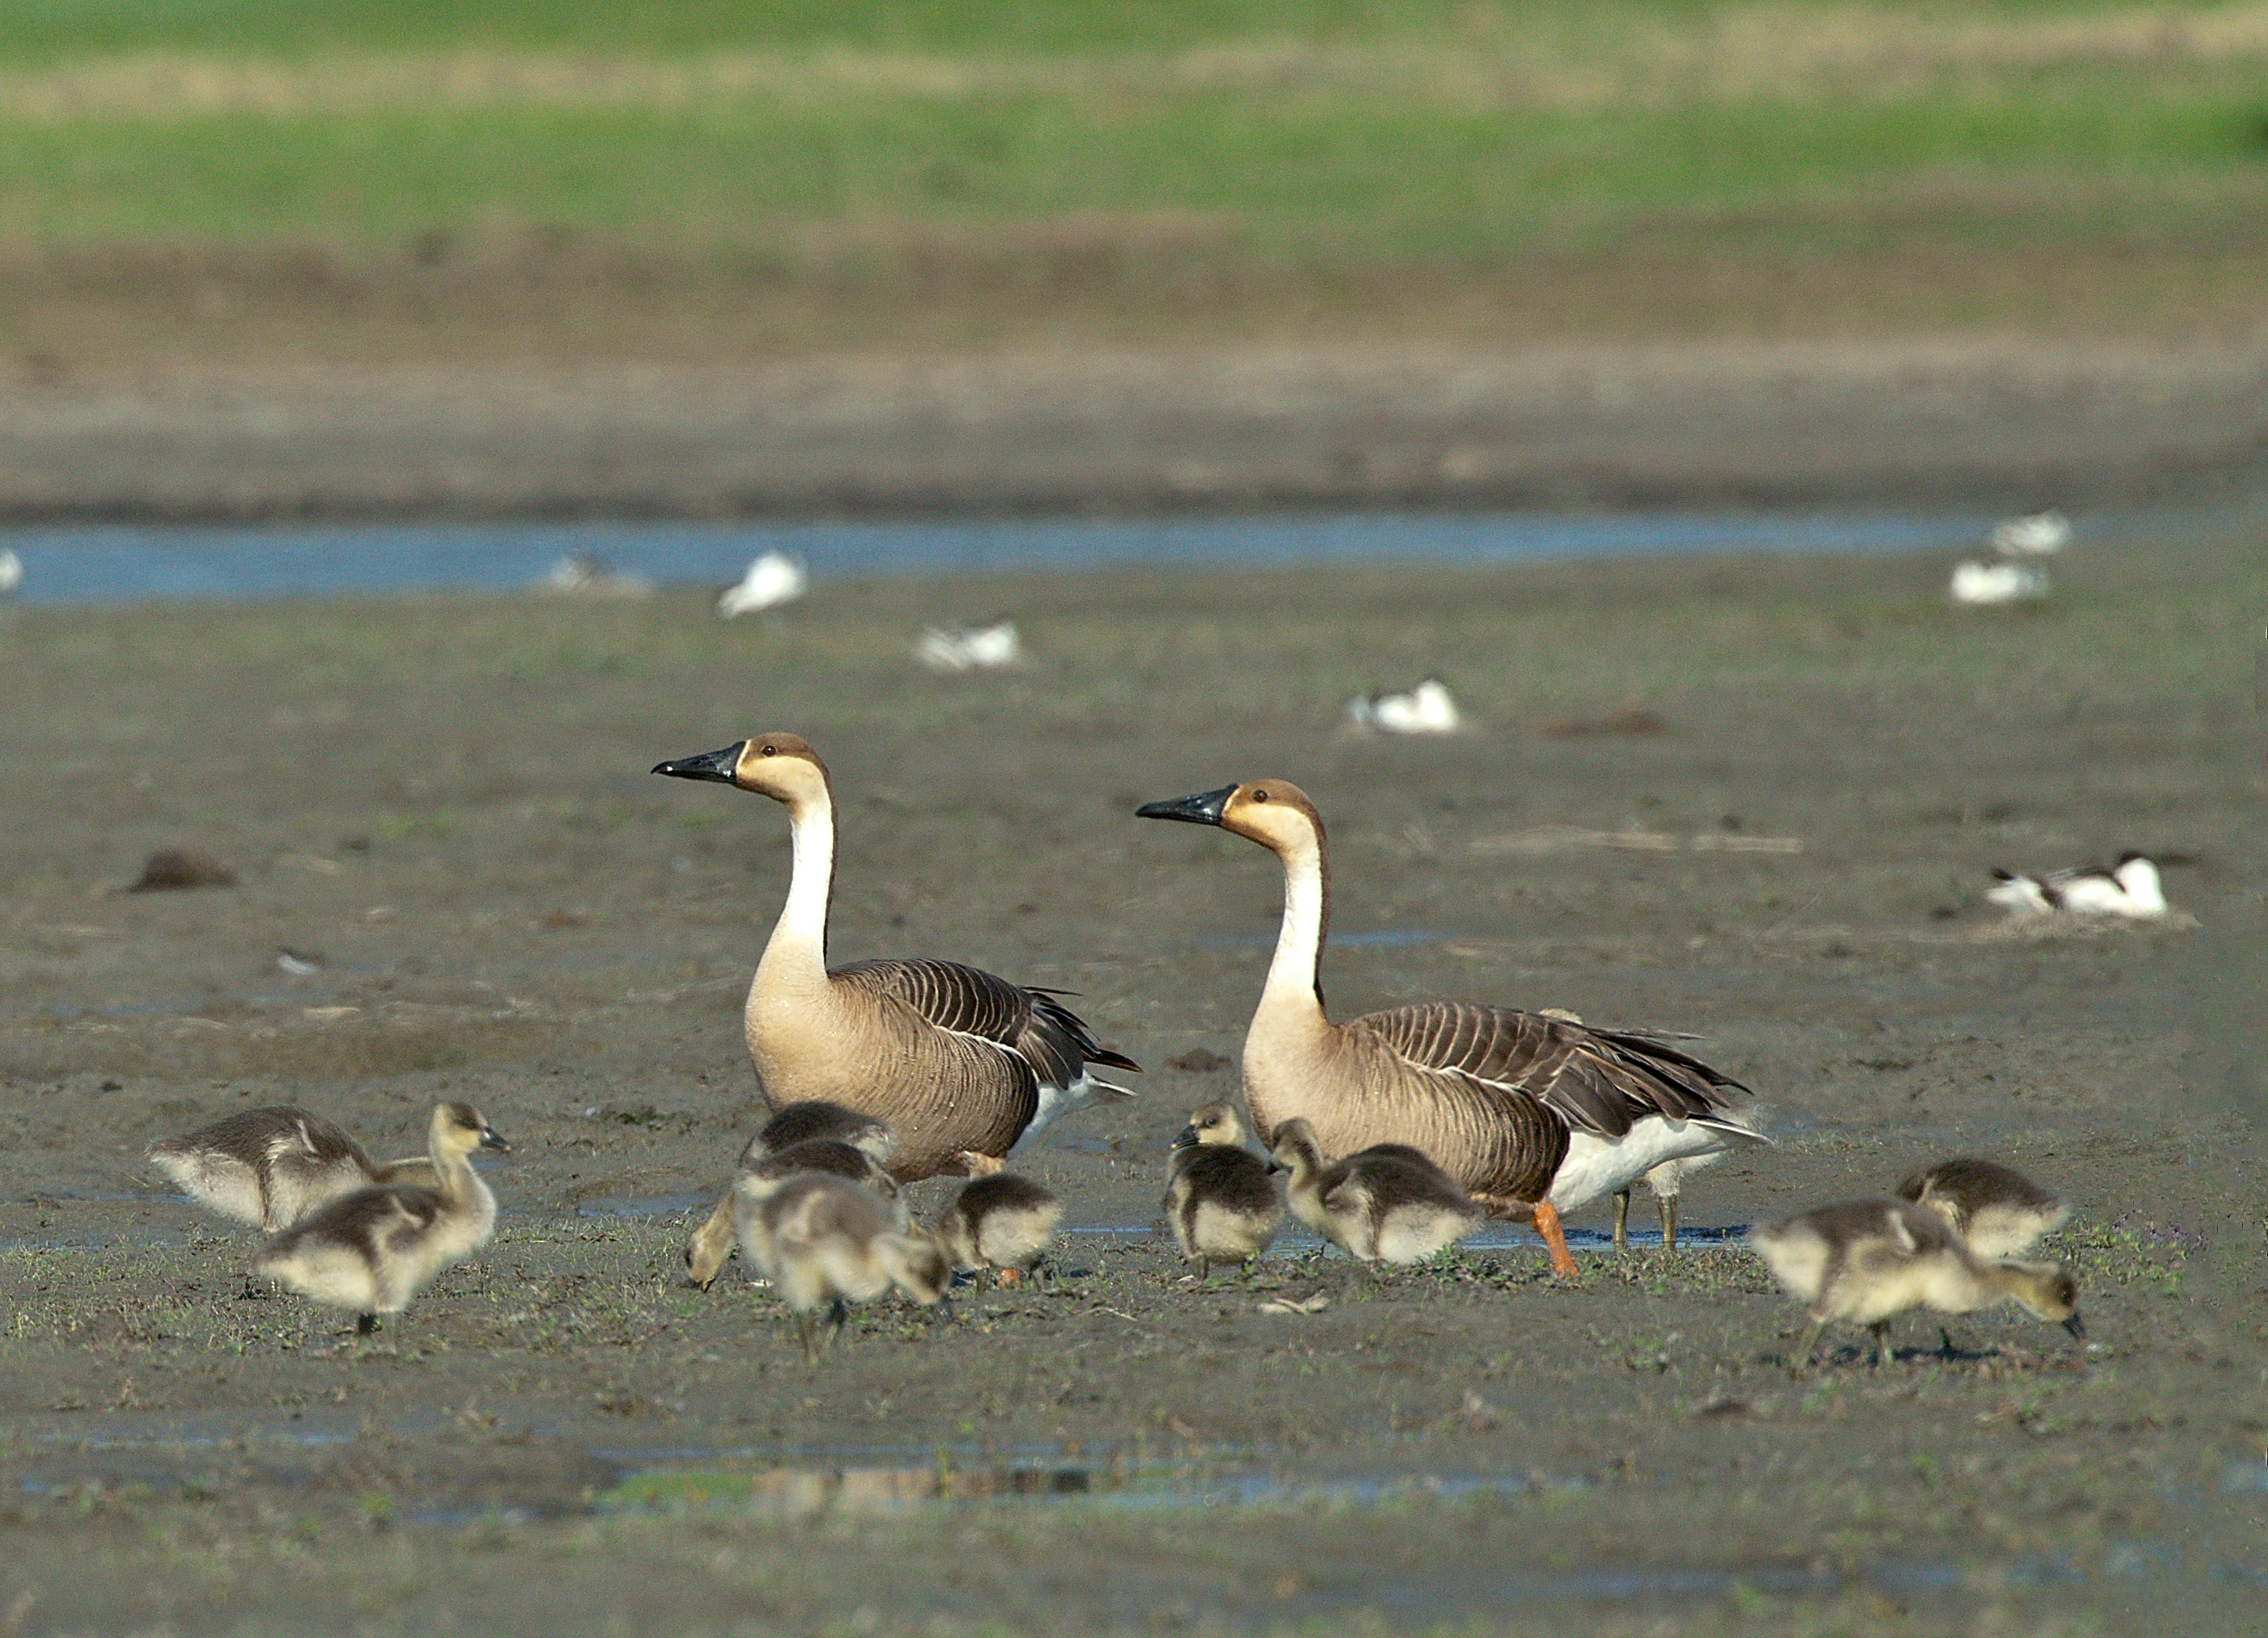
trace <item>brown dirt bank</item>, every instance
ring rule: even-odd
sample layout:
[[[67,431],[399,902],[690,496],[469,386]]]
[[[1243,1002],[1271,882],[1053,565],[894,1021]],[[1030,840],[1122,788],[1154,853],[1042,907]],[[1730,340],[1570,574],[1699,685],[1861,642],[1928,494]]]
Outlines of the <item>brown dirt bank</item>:
[[[606,606],[528,597],[19,612],[5,632],[16,703],[0,726],[0,1619],[16,1632],[841,1632],[2233,1633],[2257,1622],[2265,1464],[2259,1145],[2263,723],[2255,693],[2264,549],[2249,539],[2072,555],[2051,604],[2008,620],[1959,616],[1926,558],[911,580],[822,585],[779,622],[718,623],[693,593]],[[1372,1289],[1337,1259],[1271,1263],[1254,1291],[1188,1287],[1152,1223],[1168,1140],[1191,1106],[1226,1094],[1279,901],[1270,862],[1233,837],[1130,819],[1134,804],[1266,771],[1300,778],[1332,822],[1335,1010],[1454,994],[1690,1030],[1768,1098],[1782,1145],[1694,1179],[1686,1219],[1719,1232],[1807,1201],[1885,1186],[1924,1154],[2004,1153],[2068,1191],[2092,1351],[2011,1312],[1901,1326],[1893,1365],[1789,1371],[1800,1318],[1737,1249],[1582,1257],[1580,1286],[1554,1284],[1532,1245],[1484,1249]],[[833,953],[946,953],[1072,991],[1100,1034],[1151,1067],[1133,1103],[1067,1116],[1029,1158],[1080,1223],[1052,1295],[964,1291],[964,1323],[944,1333],[878,1304],[814,1376],[767,1296],[682,1289],[676,1249],[752,1115],[737,1002],[786,880],[786,827],[769,803],[649,777],[652,762],[771,724],[799,728],[830,758],[843,806]],[[496,1243],[438,1282],[379,1352],[294,1302],[239,1297],[250,1242],[166,1196],[137,1159],[147,1139],[256,1101],[304,1100],[396,1152],[438,1097],[472,1098],[512,1137]],[[2011,938],[1978,902],[1989,864],[2058,865],[2130,844],[2187,852],[2169,889],[2198,927]],[[1432,745],[1344,738],[1343,697],[1432,667],[1450,677],[1484,731]],[[1006,610],[1032,644],[1026,671],[942,682],[908,657],[923,621]],[[149,850],[196,846],[237,870],[237,888],[125,895]],[[1647,709],[1658,732],[1555,736],[1539,723]],[[1263,1313],[1263,1297],[1314,1294],[1321,1313]]]
[[[2257,345],[2045,342],[2015,337],[1832,342],[1660,341],[1462,347],[1440,342],[1062,349],[961,356],[869,350],[783,362],[158,367],[116,376],[33,371],[0,389],[0,520],[139,520],[1157,511],[1288,507],[2035,506],[2192,502],[2268,488],[2268,349]]]

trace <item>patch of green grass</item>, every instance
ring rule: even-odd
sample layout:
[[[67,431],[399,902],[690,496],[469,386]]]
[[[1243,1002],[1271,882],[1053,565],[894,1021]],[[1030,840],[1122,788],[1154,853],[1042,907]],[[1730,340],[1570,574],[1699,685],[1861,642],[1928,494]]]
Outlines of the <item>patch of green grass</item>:
[[[815,261],[854,271],[863,254],[895,275],[903,261],[880,223],[978,238],[988,224],[1022,232],[993,246],[1001,261],[1062,255],[1030,224],[1100,217],[1093,260],[1141,254],[1145,231],[1161,261],[1226,252],[1324,262],[1491,256],[1642,223],[1699,224],[1735,213],[1782,212],[1776,231],[1852,244],[1911,230],[1917,217],[1991,239],[2051,230],[2071,238],[2213,216],[2266,182],[2258,92],[2250,84],[2211,84],[2185,94],[2110,75],[2087,73],[2041,88],[1817,104],[1764,99],[1690,106],[1575,108],[1425,107],[1358,91],[1315,98],[1172,89],[1110,99],[1031,91],[916,97],[885,92],[809,104],[752,94],[668,107],[524,105],[195,114],[155,122],[124,113],[55,121],[0,118],[0,236],[42,244],[155,239],[405,244],[418,235],[544,228],[622,236],[650,228],[732,248],[758,278]],[[838,238],[797,237],[795,224],[836,224]]]
[[[446,235],[561,230],[718,251],[715,272],[770,280],[821,267],[854,282],[863,259],[886,288],[947,261],[1052,265],[1067,253],[1036,224],[1079,222],[1076,276],[1106,285],[1130,256],[1152,281],[1219,259],[1321,268],[1489,260],[1647,226],[1851,251],[1923,232],[1989,242],[2195,231],[2250,242],[2268,173],[2258,43],[2223,30],[2191,50],[2139,52],[2130,14],[2097,4],[1760,9],[1630,0],[1598,7],[1221,0],[1201,4],[663,4],[571,9],[513,0],[461,9],[393,0],[292,8],[268,0],[33,0],[0,22],[0,67],[18,82],[0,101],[0,237],[43,245],[157,240],[407,246],[451,255]]]

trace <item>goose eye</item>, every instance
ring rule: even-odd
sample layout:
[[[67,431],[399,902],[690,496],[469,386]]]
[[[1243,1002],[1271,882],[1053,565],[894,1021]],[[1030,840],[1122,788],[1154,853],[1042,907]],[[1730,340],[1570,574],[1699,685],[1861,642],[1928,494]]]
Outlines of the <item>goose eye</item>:
[[[1256,803],[1265,803],[1270,799],[1268,791],[1263,788],[1256,788],[1252,793],[1250,799]]]
[[[768,743],[759,746],[759,755],[766,757],[770,757],[777,754],[777,746]]]

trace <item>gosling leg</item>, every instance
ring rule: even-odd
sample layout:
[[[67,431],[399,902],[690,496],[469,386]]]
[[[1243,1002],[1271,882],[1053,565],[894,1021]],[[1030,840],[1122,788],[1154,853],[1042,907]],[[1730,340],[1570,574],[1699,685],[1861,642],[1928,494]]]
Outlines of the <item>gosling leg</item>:
[[[356,1330],[357,1336],[368,1336],[377,1333],[380,1328],[380,1320],[375,1312],[364,1312],[357,1316]]]
[[[1886,1319],[1874,1323],[1869,1328],[1874,1338],[1877,1350],[1875,1363],[1878,1368],[1893,1363],[1894,1355],[1889,1340],[1889,1322]]]
[[[1816,1348],[1827,1323],[1823,1318],[1814,1320],[1800,1345],[1794,1363],[1797,1369],[1808,1368],[1813,1361]]]

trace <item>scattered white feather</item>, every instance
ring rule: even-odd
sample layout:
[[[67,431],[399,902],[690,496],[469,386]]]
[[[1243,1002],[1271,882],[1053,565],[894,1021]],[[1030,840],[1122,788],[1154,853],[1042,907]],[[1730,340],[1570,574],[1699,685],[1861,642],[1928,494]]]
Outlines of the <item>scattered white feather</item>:
[[[1993,526],[1989,538],[1993,549],[2007,556],[2045,556],[2062,551],[2069,543],[2073,532],[2069,519],[2059,510],[2051,510],[2005,520]]]
[[[25,575],[24,566],[19,555],[11,548],[0,548],[0,595],[6,595],[13,592],[20,587]]]
[[[1357,728],[1384,733],[1410,735],[1456,733],[1463,725],[1463,717],[1447,687],[1437,679],[1428,677],[1410,690],[1395,693],[1379,693],[1356,697],[1349,701],[1345,711],[1350,723]]]
[[[598,557],[580,552],[565,555],[553,563],[543,583],[546,590],[556,594],[587,598],[638,599],[652,595],[652,584],[643,577],[610,571]]]
[[[287,947],[278,947],[275,962],[280,970],[290,976],[303,977],[314,975],[321,971],[322,960],[320,955],[295,951]]]
[[[750,562],[740,583],[724,591],[717,602],[717,614],[725,620],[778,606],[799,599],[806,590],[809,577],[803,562],[777,551],[768,551]]]
[[[914,646],[915,657],[933,671],[954,673],[1013,666],[1022,663],[1020,636],[1012,621],[1003,620],[982,626],[961,628],[924,628]]]
[[[1966,561],[1956,565],[1952,573],[1948,594],[1955,603],[1965,606],[1991,606],[2044,598],[2048,593],[2051,583],[2045,570],[2035,565],[2007,562]]]

